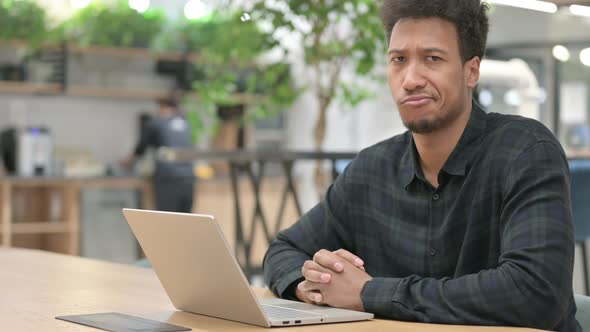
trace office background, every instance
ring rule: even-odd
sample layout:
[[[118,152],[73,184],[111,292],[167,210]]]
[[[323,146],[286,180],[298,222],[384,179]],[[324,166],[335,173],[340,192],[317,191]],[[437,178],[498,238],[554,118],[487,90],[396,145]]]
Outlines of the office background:
[[[274,233],[286,182],[285,171],[283,151],[318,151],[313,133],[319,104],[312,89],[307,89],[316,72],[305,62],[298,35],[291,33],[272,34],[290,53],[286,57],[270,52],[255,61],[288,64],[288,80],[297,96],[291,103],[277,104],[256,116],[247,117],[258,112],[256,99],[237,99],[213,113],[190,97],[203,91],[209,81],[201,80],[197,86],[182,73],[198,74],[181,66],[207,65],[207,59],[194,61],[206,48],[187,50],[157,40],[137,48],[113,37],[103,45],[88,43],[81,37],[34,39],[36,35],[22,36],[6,33],[0,37],[0,124],[3,157],[2,198],[2,245],[37,248],[135,265],[141,254],[119,211],[124,207],[150,207],[153,190],[148,179],[156,154],[147,155],[131,170],[124,169],[119,162],[132,152],[141,133],[141,114],[157,115],[156,99],[180,92],[181,105],[195,131],[195,149],[199,151],[258,151],[279,154],[265,163],[261,186],[245,167],[258,175],[265,157],[253,154],[244,162],[231,164],[232,156],[195,158],[196,184],[193,211],[216,215],[232,245],[237,246],[236,201],[240,203],[245,240],[249,240],[252,222],[256,224],[252,238],[251,265],[259,264],[266,248],[262,218]],[[492,7],[487,59],[482,66],[482,78],[475,98],[490,111],[515,114],[538,119],[554,132],[578,168],[584,170],[586,166],[582,161],[590,157],[590,36],[590,1],[553,1],[539,4],[538,8],[520,8],[520,1],[491,1]],[[343,66],[339,81],[371,92],[370,96],[358,103],[337,97],[327,110],[325,137],[320,149],[327,154],[316,158],[296,159],[290,172],[300,210],[305,211],[318,202],[318,182],[314,175],[318,161],[327,175],[322,188],[346,163],[346,158],[331,153],[353,153],[404,130],[385,81],[358,74],[353,66]],[[254,22],[246,9],[249,1],[150,0],[113,1],[85,0],[29,0],[44,12],[49,30],[90,8],[128,6],[127,10],[145,18],[155,9],[165,22],[159,34],[174,34],[175,22],[216,20],[215,11],[229,12],[232,7],[245,24],[260,24],[263,31],[265,22]],[[587,293],[584,280],[582,246],[578,246],[574,284],[576,293]],[[285,227],[296,220],[300,211],[288,195],[279,227]],[[15,1],[2,0],[3,12],[18,22]],[[383,52],[370,73],[383,77],[387,58]],[[579,211],[576,222],[590,225],[590,215]],[[237,168],[239,187],[232,187],[232,164]],[[586,197],[587,186],[576,186],[574,195]],[[252,283],[261,283],[252,269]],[[245,252],[240,252],[238,260],[246,262]],[[281,1],[270,1],[280,9]]]

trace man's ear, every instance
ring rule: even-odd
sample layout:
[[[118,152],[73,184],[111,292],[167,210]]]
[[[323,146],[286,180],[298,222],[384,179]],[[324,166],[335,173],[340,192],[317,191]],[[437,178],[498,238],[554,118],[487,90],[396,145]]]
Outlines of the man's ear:
[[[464,64],[464,72],[465,76],[464,78],[467,85],[470,89],[474,89],[477,84],[480,76],[480,67],[481,61],[479,57],[475,56]]]

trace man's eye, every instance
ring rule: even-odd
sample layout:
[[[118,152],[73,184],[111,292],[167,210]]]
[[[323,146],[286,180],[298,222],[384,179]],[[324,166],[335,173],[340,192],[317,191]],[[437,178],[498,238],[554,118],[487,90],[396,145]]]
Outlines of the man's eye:
[[[430,56],[427,58],[429,61],[436,62],[440,61],[443,59],[437,56]]]
[[[393,57],[391,58],[391,62],[398,63],[404,62],[406,60],[405,57],[401,56],[397,56],[399,57]]]

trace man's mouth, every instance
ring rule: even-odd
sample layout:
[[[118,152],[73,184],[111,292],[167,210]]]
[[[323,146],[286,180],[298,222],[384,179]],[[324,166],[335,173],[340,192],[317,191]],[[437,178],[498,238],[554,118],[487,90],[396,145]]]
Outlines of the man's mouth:
[[[401,103],[402,105],[415,106],[420,106],[425,104],[431,101],[433,99],[429,96],[425,95],[415,95],[417,96],[412,96],[404,98]]]

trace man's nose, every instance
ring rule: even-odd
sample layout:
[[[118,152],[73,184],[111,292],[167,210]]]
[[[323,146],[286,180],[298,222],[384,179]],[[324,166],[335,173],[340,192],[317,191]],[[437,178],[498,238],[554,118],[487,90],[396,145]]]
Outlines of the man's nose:
[[[407,91],[413,91],[424,88],[426,84],[426,81],[423,74],[421,66],[419,64],[413,63],[414,64],[409,64],[404,73],[403,82],[402,87]]]

